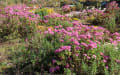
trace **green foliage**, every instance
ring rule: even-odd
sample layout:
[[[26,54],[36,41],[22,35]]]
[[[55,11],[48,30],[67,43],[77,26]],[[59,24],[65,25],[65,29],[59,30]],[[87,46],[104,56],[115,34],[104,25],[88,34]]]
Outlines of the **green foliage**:
[[[47,8],[41,8],[43,9],[39,9],[35,11],[35,14],[38,14],[40,17],[40,19],[44,19],[44,16],[48,15]]]
[[[49,36],[49,35],[45,37],[43,36],[39,33],[36,34],[36,35],[31,38],[27,38],[28,40],[29,41],[24,44],[20,46],[13,49],[11,53],[14,53],[12,54],[8,57],[12,59],[11,62],[14,63],[17,67],[21,67],[18,70],[21,72],[25,73],[26,72],[30,73],[31,72],[35,73],[36,72],[43,73],[42,69],[47,69],[47,72],[49,67],[49,66],[53,56],[54,56],[53,52],[55,48],[55,44],[58,45],[60,44],[58,42],[57,44],[57,39],[55,40],[56,42],[52,41],[54,40],[54,37]],[[57,47],[56,45],[57,49],[59,46]],[[17,73],[17,70],[16,71]]]
[[[83,9],[83,4],[81,2],[77,2],[75,3],[76,7],[76,8],[78,11]]]
[[[83,75],[89,75],[87,74],[94,75],[108,75],[113,74],[111,75],[117,74],[115,75],[120,74],[120,66],[119,62],[116,62],[116,60],[120,60],[120,44],[117,45],[119,46],[114,46],[114,45],[110,43],[100,42],[101,44],[98,45],[97,48],[86,50],[87,47],[82,46],[81,45],[80,50],[75,48],[78,47],[72,43],[69,39],[72,37],[70,36],[64,36],[64,42],[60,42],[60,37],[63,36],[56,33],[57,32],[53,33],[56,35],[45,34],[42,32],[37,31],[35,25],[39,24],[22,17],[14,16],[9,16],[4,19],[3,18],[3,23],[0,23],[0,41],[5,40],[9,40],[18,38],[22,39],[22,44],[18,46],[9,48],[11,49],[8,50],[12,52],[11,53],[8,57],[9,58],[11,63],[15,65],[14,66],[10,66],[11,72],[15,73],[19,72],[24,74],[27,73],[32,73],[38,75],[39,75],[40,72],[44,73],[45,71],[46,75],[49,73],[49,69],[52,67],[53,68],[57,66],[59,67],[59,70],[55,71],[55,73],[62,73],[66,75],[74,75],[78,74]],[[96,22],[103,24],[104,27],[108,28],[111,32],[115,32],[116,30],[116,17],[107,16],[111,14],[109,14],[104,17],[100,15],[97,16],[95,20],[93,16],[92,16],[89,21],[92,22],[93,18]],[[70,21],[65,20],[60,18],[49,18],[51,19],[46,19],[49,21],[45,23],[40,23],[40,25],[53,26],[62,25],[63,27],[64,28],[73,26]],[[44,17],[44,16],[48,15],[48,12],[46,8],[44,8],[36,11],[35,14],[39,14],[42,21],[46,20]],[[63,52],[55,53],[55,50],[60,48],[62,46],[70,46],[71,51],[65,50],[61,51]],[[81,10],[83,7],[84,6],[80,3],[76,3],[77,10]],[[83,40],[80,38],[79,42],[83,42],[88,43],[88,40]],[[84,34],[81,27],[81,31],[80,34]],[[1,63],[2,66],[6,65],[6,63]],[[76,31],[79,30],[76,25]],[[55,63],[53,63],[53,59],[55,59]],[[89,30],[89,27],[88,30],[86,28],[85,32]],[[92,40],[94,40],[94,38],[89,39]],[[119,15],[117,18],[119,19]],[[66,31],[66,33],[70,33],[68,32]],[[86,53],[86,57],[85,55]]]
[[[97,15],[99,16],[95,17],[95,19],[93,19],[92,23],[96,25],[100,25],[101,27],[101,25],[106,28],[111,32],[115,32],[119,30],[120,29],[116,27],[118,27],[116,20],[116,17],[112,15],[108,14],[103,15],[105,16]]]
[[[63,20],[65,21],[63,21],[55,19],[49,19],[48,24],[51,25],[55,26],[59,25],[63,25],[63,27],[72,26],[72,24],[68,21]]]
[[[33,35],[35,30],[36,30],[35,25],[35,23],[31,21],[31,23],[28,19],[17,17],[15,17],[13,18],[9,16],[10,17],[8,17],[4,19],[3,18],[3,23],[0,24],[0,38],[1,42],[3,39],[4,41],[7,40],[18,38],[25,38],[29,36],[32,36]]]
[[[118,44],[117,48],[113,45],[108,43],[104,43],[100,45],[97,45],[99,46],[91,51],[90,49],[87,53],[84,49],[83,49],[77,52],[79,55],[80,56],[75,56],[75,54],[73,53],[75,50],[73,46],[72,51],[72,52],[64,51],[56,54],[52,53],[61,46],[64,45],[69,45],[70,43],[71,42],[67,39],[70,37],[65,37],[65,42],[61,43],[58,38],[61,36],[59,35],[54,35],[54,36],[46,34],[46,36],[41,35],[43,34],[37,33],[36,34],[36,35],[32,37],[29,37],[27,42],[24,44],[16,48],[13,48],[12,53],[10,57],[12,59],[11,62],[13,62],[18,68],[19,66],[19,71],[24,73],[27,72],[32,72],[34,73],[39,72],[43,72],[43,68],[45,71],[49,71],[49,68],[53,66],[58,65],[61,67],[61,70],[57,72],[63,73],[67,75],[67,74],[71,75],[69,74],[92,74],[90,75],[103,74],[107,75],[110,74],[118,74],[119,72],[120,66],[116,61],[116,60],[120,60],[120,50],[119,52],[120,47]],[[105,56],[107,56],[109,57],[107,61],[108,62],[103,62],[104,57]],[[84,56],[82,55],[85,53],[92,59],[88,59]],[[56,64],[53,65],[52,62],[53,57],[55,60],[56,58]],[[69,67],[71,68],[62,68],[69,64]],[[105,55],[103,56],[101,56],[100,53],[102,53]],[[95,58],[91,55],[96,55],[96,58]],[[71,60],[69,60],[69,57],[71,57]],[[105,67],[107,66],[108,68]]]
[[[116,30],[116,24],[115,17],[110,17],[112,18],[107,18],[103,21],[105,21],[105,27],[109,29],[108,30],[112,31],[110,32],[115,32]]]
[[[77,75],[75,73],[71,73],[73,72],[69,69],[64,69],[64,74],[67,75]]]

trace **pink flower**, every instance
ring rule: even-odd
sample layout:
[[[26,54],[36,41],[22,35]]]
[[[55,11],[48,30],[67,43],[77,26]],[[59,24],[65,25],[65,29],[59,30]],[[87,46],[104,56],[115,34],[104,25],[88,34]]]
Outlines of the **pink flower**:
[[[89,46],[85,43],[83,42],[80,44],[86,47]]]
[[[117,41],[112,41],[112,44],[115,46],[117,46],[118,42],[117,44]]]
[[[81,50],[81,47],[77,46],[76,47],[75,49],[77,50]]]
[[[100,55],[103,56],[104,56],[104,53],[101,52]]]
[[[92,55],[92,57],[96,59],[96,55]]]
[[[54,33],[51,28],[48,28],[48,33],[52,35],[54,35]]]
[[[50,73],[54,73],[56,71],[60,69],[60,67],[58,66],[54,67],[51,67],[49,70]]]
[[[49,70],[50,73],[54,73],[55,72],[55,68],[53,67],[52,66]]]
[[[37,2],[37,0],[32,0],[32,2]]]
[[[61,49],[57,49],[56,48],[55,53],[58,53],[64,50]]]
[[[108,66],[106,66],[106,69],[108,69]]]
[[[55,50],[55,53],[58,53],[65,50],[70,51],[71,50],[71,46],[61,46],[60,48]]]
[[[60,42],[64,42],[64,40],[62,39],[60,39]]]
[[[116,60],[117,63],[120,64],[120,60]]]
[[[78,38],[78,31],[73,31],[72,34],[73,38],[74,36]]]
[[[69,68],[69,64],[67,62],[66,68]]]
[[[55,70],[59,70],[60,68],[61,67],[57,66],[56,65]]]
[[[87,56],[87,54],[83,54],[83,56]]]
[[[43,19],[44,23],[48,23],[48,20],[44,20]]]
[[[57,25],[59,26],[55,26],[55,28],[62,28],[64,26],[61,25]]]
[[[108,61],[104,59],[103,58],[103,62],[106,63]]]
[[[89,39],[92,38],[91,34],[89,33],[86,34],[86,35]]]
[[[70,6],[69,5],[65,5],[61,8],[66,11],[69,10],[70,10]]]
[[[80,37],[79,38],[83,39],[87,39],[87,35],[83,34],[82,34],[78,36]]]
[[[120,33],[116,32],[111,35],[113,36],[120,36]]]
[[[61,49],[70,51],[71,50],[71,46],[61,46]]]
[[[108,60],[109,58],[109,56],[104,56],[104,59]]]
[[[73,29],[73,27],[67,27],[67,31],[72,31]]]
[[[90,49],[97,48],[97,44],[95,42],[91,41],[90,42],[89,46],[88,44],[88,49]]]
[[[71,37],[71,42],[72,42],[76,45],[80,45],[80,44],[76,39],[72,38]]]
[[[88,57],[87,55],[87,59],[90,59],[89,55]]]
[[[52,61],[53,64],[57,62],[56,61],[54,58]]]
[[[74,21],[71,23],[75,26],[80,24],[79,21]]]
[[[98,44],[100,44],[102,43],[96,40],[97,45]]]
[[[79,56],[79,54],[74,54],[77,56]]]
[[[27,37],[25,40],[25,43],[29,42],[28,41]]]

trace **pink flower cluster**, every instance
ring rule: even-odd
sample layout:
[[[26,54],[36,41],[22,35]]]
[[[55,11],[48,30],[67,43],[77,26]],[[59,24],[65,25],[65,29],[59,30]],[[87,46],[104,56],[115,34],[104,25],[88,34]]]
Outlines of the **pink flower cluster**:
[[[85,50],[94,50],[92,49],[97,48],[97,45],[100,44],[107,42],[114,44],[116,46],[120,41],[120,34],[116,32],[117,33],[110,33],[109,31],[104,28],[99,26],[99,27],[94,26],[90,26],[84,25],[78,22],[79,21],[74,21],[73,23],[73,27],[69,27],[63,28],[62,25],[57,26],[56,25],[54,30],[53,32],[59,35],[60,42],[65,42],[67,41],[63,38],[68,37],[70,38],[68,39],[70,42],[70,46],[63,46],[56,50],[55,49],[55,53],[58,53],[64,50],[66,50],[71,51],[71,47],[75,46],[77,50],[82,50],[80,49],[85,48]],[[51,34],[51,31],[50,30],[46,31],[50,34]],[[53,33],[52,35],[54,35]]]
[[[52,13],[46,16],[44,16],[45,19],[54,18],[62,20],[70,20],[70,17],[66,16],[67,15],[62,15],[58,13],[54,13],[56,12]]]
[[[116,32],[110,35],[113,37],[109,38],[109,39],[112,44],[116,46],[117,46],[117,45],[120,41],[120,33]]]
[[[69,5],[65,5],[61,7],[63,8],[62,9],[65,11],[70,10],[71,9]]]
[[[58,49],[56,49],[55,53],[58,53],[62,51],[66,50],[70,51],[71,50],[71,46],[62,46]]]
[[[105,56],[104,53],[101,52],[100,54],[103,58],[103,62],[106,63],[107,63],[107,62],[109,58],[109,56]]]
[[[54,35],[54,33],[51,28],[48,28],[48,31],[45,31],[45,34],[49,34],[48,33],[52,35]]]
[[[15,6],[10,6],[5,8],[5,13],[10,15],[23,17],[27,18],[31,20],[36,21],[39,17],[39,15],[37,15],[28,11],[29,9],[30,8],[24,5],[13,5]]]
[[[80,18],[86,19],[88,16],[95,16],[96,17],[98,15],[104,15],[104,10],[96,9],[87,9],[89,10],[84,10],[81,12],[80,13]]]
[[[58,66],[54,67],[51,67],[49,70],[50,73],[54,73],[56,71],[60,69],[60,67]]]
[[[115,10],[119,9],[118,5],[119,4],[115,2],[117,1],[113,1],[111,2],[107,5],[107,9],[110,10]]]
[[[48,18],[58,18],[65,17],[63,15],[56,13],[52,13],[44,17],[47,19]]]

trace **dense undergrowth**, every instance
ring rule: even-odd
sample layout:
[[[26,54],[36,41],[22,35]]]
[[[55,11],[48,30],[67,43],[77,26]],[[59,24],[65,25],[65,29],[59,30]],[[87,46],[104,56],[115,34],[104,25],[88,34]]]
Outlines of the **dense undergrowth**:
[[[73,8],[68,5],[65,5],[60,8],[62,12],[63,13],[58,13],[53,9],[55,8],[36,8],[28,7],[28,6],[24,4],[20,4],[11,6],[8,6],[0,10],[0,43],[2,44],[8,41],[16,40],[19,42],[13,42],[17,45],[11,44],[7,49],[7,46],[5,46],[6,53],[6,58],[7,62],[0,59],[1,64],[0,65],[1,66],[0,71],[6,74],[14,75],[18,74],[23,75],[32,74],[39,75],[40,73],[49,74],[55,74],[76,75],[119,75],[120,73],[120,46],[119,19],[119,15],[120,11],[118,6],[116,2],[114,1],[110,3],[109,3],[106,9],[107,10],[101,10],[96,8],[94,9],[83,10],[80,8],[79,14],[72,15],[72,16],[67,13],[72,12]],[[86,25],[82,23],[83,20],[88,23],[90,23],[90,25]],[[3,64],[12,64],[8,67],[6,67],[8,66]],[[79,4],[82,8],[83,8],[81,4]],[[1,47],[0,45],[0,50],[2,49]],[[78,7],[78,5],[75,6]]]

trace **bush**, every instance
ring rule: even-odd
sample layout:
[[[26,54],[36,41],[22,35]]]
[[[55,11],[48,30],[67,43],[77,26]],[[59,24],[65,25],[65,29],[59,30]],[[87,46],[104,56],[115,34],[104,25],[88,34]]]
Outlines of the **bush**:
[[[96,25],[100,25],[101,27],[101,25],[106,28],[111,32],[115,32],[119,30],[117,27],[116,21],[116,17],[107,13],[103,14],[105,15],[99,15],[94,19],[93,20],[91,23]]]
[[[29,36],[32,36],[33,35],[35,30],[36,30],[35,25],[35,23],[31,21],[31,23],[28,19],[24,18],[17,17],[13,16],[15,17],[11,16],[7,16],[9,17],[5,17],[4,21],[3,19],[2,22],[0,25],[0,31],[1,29],[0,34],[0,40],[3,41],[13,39],[19,38],[23,38],[23,39]]]
[[[18,62],[19,65],[16,66],[20,66],[23,67],[18,69],[21,69],[19,70],[23,72],[25,71],[35,73],[36,72],[42,72],[46,71],[49,73],[62,73],[69,74],[68,72],[74,73],[77,74],[89,74],[93,75],[100,74],[107,74],[105,75],[112,74],[118,74],[119,72],[119,63],[118,61],[120,60],[119,51],[119,38],[118,38],[120,35],[119,33],[111,33],[105,29],[101,27],[87,26],[80,24],[76,21],[74,22],[73,23],[73,27],[67,27],[63,28],[62,25],[57,26],[56,25],[54,30],[51,30],[50,27],[47,31],[40,33],[42,34],[37,34],[30,39],[29,38],[27,43],[26,41],[26,48],[23,49],[20,51],[25,50],[26,53],[27,52],[25,56],[22,55],[18,58],[14,60],[20,61],[20,59],[21,57],[28,60],[22,60],[22,63]],[[19,56],[15,54],[21,54],[25,52],[19,52],[21,53],[15,53],[11,56]],[[30,70],[28,71],[28,69],[32,69]],[[27,63],[27,64],[24,63],[28,62]],[[79,37],[77,36],[80,35]],[[25,65],[23,66],[20,65]],[[79,38],[80,36],[80,40]]]

